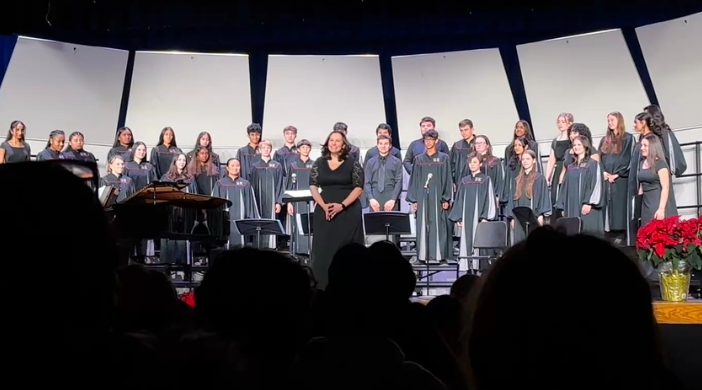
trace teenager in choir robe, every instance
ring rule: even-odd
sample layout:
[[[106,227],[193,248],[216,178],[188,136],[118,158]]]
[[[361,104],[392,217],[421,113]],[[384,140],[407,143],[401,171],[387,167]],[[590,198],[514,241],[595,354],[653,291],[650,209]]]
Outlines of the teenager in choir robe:
[[[214,164],[219,168],[220,166],[220,158],[218,154],[213,152],[212,145],[212,138],[209,132],[202,132],[198,134],[198,136],[195,145],[191,151],[186,154],[189,162],[195,157],[197,148],[201,146],[205,147],[209,150],[211,158]],[[226,169],[222,172],[226,174]]]
[[[510,186],[511,190],[508,196],[508,204],[505,210],[505,214],[510,221],[511,241],[511,246],[526,239],[527,233],[512,211],[515,207],[527,207],[532,210],[537,219],[539,226],[543,226],[545,220],[552,214],[552,207],[550,195],[546,180],[543,174],[536,169],[537,165],[537,156],[535,152],[531,150],[527,150],[521,156],[521,168],[518,175],[512,179],[515,182]]]
[[[45,149],[38,154],[35,161],[40,161],[60,159],[60,155],[65,143],[65,133],[61,130],[54,130],[50,132],[48,140]]]
[[[363,166],[363,163],[361,158],[360,149],[356,146],[350,143],[349,144],[350,150],[348,155],[357,161]],[[338,122],[334,124],[332,131],[337,131],[342,133],[346,138],[348,133],[348,125],[343,122]]]
[[[121,155],[124,161],[128,160],[131,153],[132,148],[134,144],[133,134],[130,128],[125,126],[118,129],[116,134],[114,143],[112,148],[108,152],[107,161],[110,161],[113,156],[117,155]]]
[[[568,166],[577,160],[572,147],[574,140],[581,136],[586,137],[591,147],[591,154],[589,158],[599,162],[600,158],[599,151],[594,146],[590,129],[585,124],[579,123],[573,123],[567,131],[568,137],[570,142],[570,146],[565,155],[564,166]],[[567,172],[564,168],[561,173],[558,183],[561,187]]]
[[[589,139],[583,134],[573,140],[572,147],[576,160],[567,167],[557,206],[558,210],[563,210],[563,217],[579,217],[582,223],[581,232],[601,237],[604,236],[604,222],[603,213],[604,197],[603,176],[599,162],[593,159],[591,153],[592,147]]]
[[[484,159],[478,152],[474,151],[466,157],[469,172],[458,184],[456,199],[449,214],[449,220],[458,224],[460,231],[459,258],[459,269],[463,271],[468,270],[466,257],[478,255],[473,247],[477,225],[482,222],[497,219],[497,205],[491,178],[481,170]]]
[[[503,162],[505,169],[504,191],[507,201],[509,200],[509,194],[514,192],[514,188],[515,180],[519,174],[522,168],[522,164],[521,160],[523,155],[529,148],[529,143],[525,137],[519,137],[512,142],[512,153],[509,159]]]
[[[639,186],[638,193],[642,195],[641,210],[641,226],[644,226],[654,219],[661,220],[678,214],[672,183],[672,176],[670,172],[670,168],[665,159],[665,154],[662,143],[657,135],[649,133],[641,139],[641,157],[638,169],[638,178]]]
[[[402,188],[402,180],[403,172],[402,161],[398,158],[390,154],[391,146],[391,139],[387,136],[379,136],[377,139],[377,147],[379,154],[367,161],[364,170],[364,196],[366,196],[371,212],[390,211],[399,211],[399,199]]]
[[[687,164],[681,147],[677,138],[669,125],[665,122],[665,118],[659,106],[654,104],[644,107],[644,112],[651,114],[655,134],[659,128],[660,130],[657,134],[661,139],[666,159],[666,161],[671,169],[672,174],[677,177],[683,175],[687,168]]]
[[[458,125],[461,136],[462,139],[454,143],[451,148],[449,153],[452,172],[452,176],[454,187],[454,193],[457,189],[458,183],[469,173],[468,164],[468,155],[473,152],[474,148],[473,144],[475,139],[473,122],[469,119],[463,119]]]
[[[61,153],[59,158],[69,160],[75,160],[80,161],[93,162],[93,163],[97,161],[93,154],[83,149],[84,147],[84,136],[81,132],[75,131],[69,135],[68,140],[68,144],[62,153]]]
[[[521,137],[526,138],[530,149],[537,154],[537,164],[536,168],[541,172],[543,172],[543,168],[542,166],[538,143],[536,141],[531,127],[527,121],[523,120],[516,121],[515,127],[513,133],[513,140]],[[511,155],[512,151],[513,144],[509,144],[505,150],[505,162],[508,158]]]
[[[260,218],[256,201],[253,189],[249,181],[241,177],[241,164],[239,160],[235,158],[230,158],[226,164],[227,175],[221,179],[216,183],[212,192],[212,196],[227,199],[233,203],[229,208],[230,222],[230,235],[228,245],[229,248],[245,245],[246,241],[245,237],[239,233],[235,223],[237,220],[254,219]]]
[[[449,155],[438,150],[439,134],[434,130],[427,130],[424,134],[425,151],[414,158],[406,196],[407,201],[416,215],[416,241],[417,257],[419,261],[432,262],[448,260],[452,254],[452,236],[450,232],[448,216],[450,204],[452,197],[452,182]]]
[[[31,149],[28,143],[25,142],[25,137],[26,127],[22,121],[13,121],[11,124],[5,141],[0,144],[0,163],[12,163],[30,161],[31,155]]]
[[[377,126],[376,131],[376,137],[385,136],[389,137],[392,141],[392,130],[391,126],[385,123],[382,123]],[[379,154],[377,146],[374,146],[367,151],[364,158],[364,167],[371,158],[376,156]],[[402,160],[401,153],[399,149],[393,146],[392,146],[390,150],[390,155]]]
[[[605,189],[604,206],[605,232],[615,239],[620,239],[619,234],[626,232],[627,227],[628,183],[628,177],[632,154],[635,143],[634,136],[626,131],[624,119],[620,112],[612,112],[607,116],[608,124],[606,135],[602,139],[598,148],[600,155]]]
[[[479,135],[475,137],[474,144],[475,152],[482,157],[482,161],[481,168],[484,173],[491,178],[493,185],[494,195],[498,204],[507,202],[505,191],[505,177],[504,166],[501,160],[492,154],[492,146],[488,137],[484,135]]]
[[[296,138],[298,133],[298,129],[293,126],[286,126],[283,130],[284,141],[284,145],[274,152],[273,159],[280,163],[284,170],[284,175],[285,173],[287,177],[287,169],[289,164],[288,159],[292,159],[296,155],[298,154],[298,149],[296,143]]]
[[[249,142],[247,145],[237,150],[236,159],[241,163],[241,176],[250,181],[250,176],[253,162],[257,160],[260,156],[259,144],[261,140],[262,130],[261,125],[257,123],[253,123],[247,127],[247,131]]]
[[[186,155],[182,153],[172,160],[170,168],[159,180],[166,182],[174,182],[187,184],[187,187],[183,188],[183,192],[197,194],[197,185],[192,175],[188,173],[186,168],[188,160]],[[189,242],[184,240],[179,240],[161,239],[161,248],[159,256],[161,262],[180,264],[187,263],[189,252]],[[173,215],[174,220],[195,220],[195,216],[188,218],[183,214],[190,213],[195,213],[198,211],[177,207],[173,207],[172,212],[177,215]]]
[[[204,146],[200,146],[196,149],[195,158],[190,160],[187,167],[188,173],[194,177],[197,184],[198,193],[202,195],[210,195],[212,192],[214,184],[220,179],[219,167],[215,165],[212,160],[210,152],[208,148]]]
[[[419,124],[422,137],[411,142],[405,153],[405,157],[403,163],[406,172],[411,175],[412,167],[415,157],[425,153],[426,149],[424,139],[424,134],[429,131],[436,131],[435,129],[436,121],[431,117],[422,117]],[[448,155],[450,152],[449,148],[445,141],[441,140],[438,140],[437,147],[437,151]]]
[[[276,161],[272,159],[272,145],[270,141],[265,140],[260,143],[259,148],[261,153],[259,158],[252,164],[252,170],[250,176],[250,183],[253,188],[256,202],[259,207],[259,214],[261,218],[268,219],[276,219],[277,214],[282,210],[282,199],[285,187],[284,171],[282,166]],[[277,245],[277,237],[273,235],[266,235],[261,238],[261,247],[265,248],[276,249]]]
[[[166,173],[172,164],[173,159],[184,152],[177,146],[176,137],[174,131],[171,127],[165,127],[161,132],[156,146],[151,151],[150,163],[155,167],[156,177],[161,177]]]
[[[125,162],[123,157],[118,154],[113,156],[108,160],[106,168],[106,175],[101,178],[99,186],[102,187],[109,186],[118,190],[117,202],[121,202],[133,194],[135,191],[134,183],[128,176],[123,175]]]
[[[551,216],[551,224],[555,224],[560,213],[554,208],[557,201],[560,188],[560,181],[564,167],[568,165],[565,161],[567,152],[570,148],[570,139],[568,135],[568,130],[574,122],[574,116],[570,113],[561,113],[557,118],[557,127],[559,131],[558,137],[554,138],[551,143],[548,162],[545,176],[550,190],[551,198],[551,202],[554,207]]]
[[[124,174],[134,182],[135,190],[138,191],[142,189],[152,182],[158,180],[160,176],[156,172],[155,166],[146,160],[147,150],[146,144],[140,141],[134,143],[129,160],[125,163],[124,170]]]
[[[310,185],[310,176],[314,161],[310,159],[311,145],[310,141],[303,139],[297,144],[297,148],[298,153],[289,157],[288,162],[289,165],[287,170],[289,175],[286,182],[286,189],[295,191],[300,190],[307,190]],[[293,218],[287,218],[288,224],[287,229],[290,234],[295,234],[296,246],[295,250],[297,254],[310,254],[309,242],[307,238],[299,228],[302,223],[300,215],[311,213],[315,210],[311,201],[305,202],[287,203],[287,210],[288,216]],[[313,224],[310,215],[309,225]],[[291,225],[296,223],[295,230]]]

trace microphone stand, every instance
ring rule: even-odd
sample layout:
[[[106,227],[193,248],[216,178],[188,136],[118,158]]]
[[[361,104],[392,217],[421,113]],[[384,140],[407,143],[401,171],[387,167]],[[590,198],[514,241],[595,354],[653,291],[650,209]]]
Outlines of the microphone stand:
[[[425,246],[424,251],[425,257],[425,261],[428,269],[429,265],[430,253],[429,245],[430,225],[428,219],[428,211],[427,209],[430,198],[429,181],[428,181],[424,188],[425,190],[425,196],[424,203],[422,209],[423,218],[425,233]],[[427,269],[427,277],[429,279],[429,274]]]

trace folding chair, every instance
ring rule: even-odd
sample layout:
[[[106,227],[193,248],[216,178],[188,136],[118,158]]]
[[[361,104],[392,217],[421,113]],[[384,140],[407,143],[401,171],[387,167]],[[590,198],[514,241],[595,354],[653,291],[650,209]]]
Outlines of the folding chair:
[[[459,257],[459,262],[463,259],[468,260],[468,272],[473,272],[473,260],[485,260],[489,264],[495,259],[501,256],[503,251],[508,247],[508,224],[504,221],[487,221],[482,222],[477,225],[473,244],[473,248],[479,251],[483,250],[490,251],[494,251],[494,253],[487,255],[470,256],[464,257]]]
[[[561,217],[556,221],[555,228],[558,231],[567,235],[576,235],[580,233],[582,228],[582,220],[578,217]]]

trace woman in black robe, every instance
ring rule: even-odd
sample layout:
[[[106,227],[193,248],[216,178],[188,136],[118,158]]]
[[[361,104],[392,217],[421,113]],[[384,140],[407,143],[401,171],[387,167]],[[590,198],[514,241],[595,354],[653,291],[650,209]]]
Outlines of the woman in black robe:
[[[551,203],[553,207],[550,224],[554,224],[560,214],[555,208],[559,193],[562,174],[564,167],[568,165],[565,161],[566,155],[570,147],[570,140],[568,130],[574,122],[574,116],[570,113],[560,113],[557,119],[557,125],[559,132],[559,136],[553,139],[550,148],[549,157],[545,174],[550,191],[551,197]]]
[[[362,165],[355,159],[349,157],[350,146],[343,132],[333,131],[322,146],[322,156],[314,162],[310,175],[310,189],[313,198],[316,203],[313,220],[313,243],[311,259],[313,271],[318,283],[318,288],[325,289],[328,281],[328,269],[336,252],[342,247],[351,243],[363,245],[365,241],[363,225],[362,208],[359,199],[363,192],[364,176]]]
[[[5,163],[12,163],[30,161],[31,157],[31,149],[28,143],[25,142],[26,127],[22,121],[13,121],[11,124],[5,141],[0,144],[0,164]]]
[[[248,239],[240,233],[236,226],[236,221],[250,219],[256,219],[260,218],[253,189],[249,181],[241,177],[241,162],[235,158],[230,158],[227,162],[226,170],[228,174],[216,183],[212,192],[212,196],[229,200],[233,204],[228,208],[230,224],[230,234],[228,244],[228,248],[232,249],[236,247],[245,245]]]
[[[537,168],[541,171],[543,171],[541,164],[541,159],[538,144],[535,139],[533,131],[530,126],[528,122],[524,120],[519,120],[515,125],[513,136],[513,141],[519,138],[524,138],[526,139],[530,149],[534,151],[537,154],[538,160]],[[504,160],[507,161],[510,156],[512,155],[513,143],[510,143],[505,150]]]
[[[211,155],[208,148],[204,146],[201,146],[196,149],[195,157],[189,161],[187,169],[189,174],[193,176],[197,184],[198,194],[211,196],[214,185],[220,178],[219,167],[215,165],[211,158]]]
[[[84,147],[84,135],[80,132],[77,131],[70,134],[68,138],[68,144],[60,156],[61,159],[74,160],[90,162],[96,162],[97,160],[93,154],[83,149]]]
[[[508,204],[505,210],[506,217],[510,220],[511,240],[511,246],[527,238],[527,233],[521,223],[517,220],[513,210],[518,207],[527,207],[532,210],[540,226],[542,226],[547,218],[551,215],[552,209],[551,201],[546,179],[536,168],[537,155],[534,151],[528,150],[522,154],[522,158],[520,164],[521,167],[517,176],[512,180],[515,182],[510,185],[511,190],[508,196]]]
[[[581,136],[586,137],[589,143],[591,152],[590,158],[598,162],[600,161],[599,151],[594,146],[590,129],[585,124],[579,123],[574,123],[568,128],[569,148],[565,153],[564,162],[564,166],[568,166],[577,160],[572,147],[574,140]],[[559,187],[563,184],[566,172],[565,168],[561,173],[558,183]]]
[[[650,114],[652,119],[652,129],[660,138],[662,142],[666,161],[670,168],[673,175],[679,177],[684,174],[687,168],[687,164],[681,147],[677,138],[672,130],[665,120],[665,118],[659,106],[655,105],[650,105],[644,108],[644,112]]]
[[[174,131],[171,127],[165,127],[161,132],[156,146],[151,149],[150,160],[155,169],[156,177],[162,177],[170,168],[174,158],[183,153],[180,148],[178,148]]]
[[[626,131],[623,116],[618,112],[613,112],[608,115],[608,126],[606,134],[602,139],[599,146],[605,189],[605,203],[604,207],[605,231],[617,238],[621,233],[626,231],[627,221],[628,178],[632,152],[635,144],[634,136]]]
[[[504,166],[501,160],[492,154],[492,146],[488,137],[484,135],[479,135],[475,137],[473,144],[474,150],[482,157],[481,170],[492,179],[491,180],[497,204],[506,203],[505,186],[505,175]]]
[[[672,177],[669,166],[666,161],[662,143],[659,137],[654,134],[648,134],[641,139],[641,158],[638,169],[639,194],[642,195],[641,208],[641,226],[644,226],[654,219],[661,220],[678,214],[672,183]]]
[[[199,132],[195,145],[191,151],[186,154],[189,162],[195,157],[197,149],[200,147],[206,147],[210,153],[211,159],[216,166],[220,169],[221,161],[219,155],[213,151],[212,140],[211,134],[205,131],[200,133]],[[226,170],[222,170],[223,174],[227,175],[226,174]]]
[[[36,161],[56,160],[61,158],[61,152],[64,146],[65,140],[65,133],[61,130],[54,130],[50,132],[45,149],[40,152],[36,157]]]
[[[522,166],[521,159],[523,155],[527,150],[531,150],[528,142],[525,137],[521,137],[514,140],[512,144],[512,151],[509,160],[505,160],[503,164],[505,168],[504,191],[506,197],[507,197],[506,201],[510,200],[509,199],[508,195],[514,191],[514,182],[521,170]]]
[[[602,208],[604,204],[603,177],[599,162],[594,160],[591,156],[592,147],[589,140],[586,136],[581,135],[573,140],[572,145],[576,161],[568,165],[556,208],[563,211],[563,217],[579,217],[581,221],[581,232],[601,237],[604,236],[604,221]]]
[[[134,143],[130,157],[127,163],[125,163],[125,176],[131,178],[134,183],[135,191],[141,190],[153,181],[158,180],[154,165],[153,165],[146,160],[147,149],[146,144],[140,141],[135,143]]]
[[[113,146],[108,152],[107,159],[108,162],[111,161],[113,156],[117,155],[121,155],[124,161],[128,161],[131,153],[132,148],[134,144],[133,134],[130,128],[125,126],[120,128],[117,130]]]
[[[106,169],[107,174],[100,179],[99,187],[104,187],[109,186],[119,191],[117,199],[117,202],[121,202],[132,195],[135,191],[134,183],[130,178],[123,174],[125,165],[124,158],[120,155],[113,155],[108,162]]]
[[[182,191],[188,193],[197,193],[197,188],[195,180],[186,170],[187,162],[187,156],[181,153],[175,158],[174,158],[168,171],[162,176],[160,180],[166,182],[176,182],[188,184]],[[189,241],[182,240],[161,239],[160,261],[169,263],[182,264],[188,263],[188,257],[190,252],[189,245]],[[172,221],[179,221],[183,224],[182,231],[188,234],[194,226],[189,223],[194,222],[196,210],[177,207],[172,207]]]

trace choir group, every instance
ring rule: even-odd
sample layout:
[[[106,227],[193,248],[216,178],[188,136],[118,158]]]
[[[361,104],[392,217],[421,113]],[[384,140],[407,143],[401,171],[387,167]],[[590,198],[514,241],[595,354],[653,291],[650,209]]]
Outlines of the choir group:
[[[472,121],[467,119],[458,123],[461,139],[449,147],[439,136],[434,118],[426,117],[420,120],[421,137],[411,143],[402,158],[399,150],[392,146],[392,129],[385,123],[376,128],[377,144],[362,157],[359,148],[346,142],[347,125],[340,122],[334,125],[333,132],[341,133],[349,149],[349,157],[358,161],[364,168],[364,194],[360,200],[368,212],[399,211],[403,184],[403,169],[410,175],[405,199],[416,216],[418,260],[443,261],[455,258],[452,241],[455,229],[460,237],[459,257],[473,256],[472,245],[477,225],[482,222],[503,219],[509,221],[511,242],[519,242],[527,233],[512,211],[518,206],[531,209],[539,224],[552,223],[561,217],[579,217],[583,231],[594,235],[619,234],[626,245],[633,245],[637,228],[653,219],[660,219],[677,214],[671,176],[681,176],[687,167],[679,144],[658,106],[650,105],[634,118],[638,138],[626,131],[625,120],[619,112],[607,114],[607,133],[596,148],[589,128],[564,112],[557,117],[558,136],[552,141],[547,165],[543,168],[538,146],[528,122],[521,120],[515,124],[513,139],[502,158],[495,156],[488,136],[476,134]],[[297,141],[298,131],[293,125],[283,129],[285,145],[273,152],[271,141],[261,140],[262,128],[257,123],[247,127],[249,143],[238,150],[236,156],[221,164],[219,156],[213,152],[211,134],[200,132],[192,150],[185,154],[178,146],[174,130],[169,127],[163,129],[148,158],[146,143],[134,141],[132,130],[126,126],[118,129],[114,143],[107,156],[106,173],[100,184],[118,189],[120,202],[155,180],[188,183],[186,191],[229,199],[233,202],[229,210],[231,220],[261,218],[286,220],[291,233],[298,235],[298,253],[309,253],[310,249],[292,217],[312,210],[312,204],[283,204],[284,190],[308,189],[315,164],[310,155],[312,144],[306,140]],[[84,149],[84,135],[76,131],[67,136],[60,129],[50,132],[46,147],[37,156],[37,160],[62,159],[95,161],[94,155]],[[14,121],[0,149],[0,164],[30,160],[31,151],[24,139],[26,128],[22,121]],[[246,240],[233,227],[229,245],[243,244]],[[263,246],[276,248],[276,237],[271,236]]]

